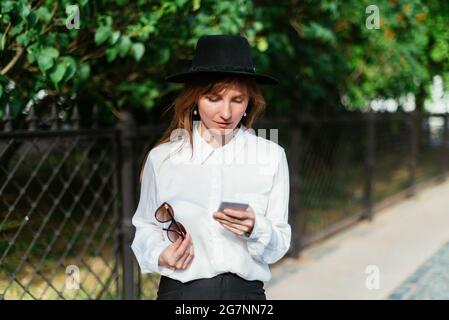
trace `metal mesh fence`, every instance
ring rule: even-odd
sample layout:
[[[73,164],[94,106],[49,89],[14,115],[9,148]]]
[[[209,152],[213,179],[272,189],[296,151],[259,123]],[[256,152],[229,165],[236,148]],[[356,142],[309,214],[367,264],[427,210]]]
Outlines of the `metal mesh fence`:
[[[132,298],[155,299],[159,278],[158,274],[141,274],[130,247],[134,234],[130,219],[136,209],[140,193],[139,175],[147,154],[168,125],[137,127],[133,121],[124,121],[122,126],[112,129],[88,129],[15,131],[5,125],[4,132],[0,132],[0,298],[9,299],[125,299]],[[300,249],[314,241],[324,238],[359,219],[372,217],[373,206],[401,193],[413,194],[417,185],[438,178],[444,178],[449,168],[448,115],[386,114],[367,114],[357,113],[333,117],[260,119],[253,129],[266,129],[266,138],[271,139],[269,129],[278,129],[278,143],[286,149],[290,175],[290,206],[289,219],[293,228],[292,248],[296,246]],[[297,251],[291,249],[288,254],[295,255]]]
[[[117,175],[118,168],[115,132],[101,132],[88,131],[84,133],[78,132],[74,135],[66,133],[50,132],[1,133],[0,139],[0,294],[6,299],[114,299],[119,297],[119,255],[118,227],[120,211],[117,199],[119,195]]]

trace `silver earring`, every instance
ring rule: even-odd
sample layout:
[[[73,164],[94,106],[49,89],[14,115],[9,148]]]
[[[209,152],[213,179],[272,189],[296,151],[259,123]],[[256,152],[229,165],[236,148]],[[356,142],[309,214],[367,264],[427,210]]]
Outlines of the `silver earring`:
[[[193,115],[197,115],[197,110],[195,108],[193,113],[195,114]]]
[[[246,111],[243,116],[246,117],[247,113],[246,115]]]

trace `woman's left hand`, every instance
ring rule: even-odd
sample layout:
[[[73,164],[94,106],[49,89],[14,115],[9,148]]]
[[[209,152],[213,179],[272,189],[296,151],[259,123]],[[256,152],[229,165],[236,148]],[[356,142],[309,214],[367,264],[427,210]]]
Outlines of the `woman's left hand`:
[[[223,210],[225,212],[218,211],[213,213],[214,219],[220,223],[226,228],[232,232],[240,236],[244,235],[249,236],[253,230],[255,219],[255,215],[253,209],[249,205],[246,211],[234,209],[229,209],[227,208]]]

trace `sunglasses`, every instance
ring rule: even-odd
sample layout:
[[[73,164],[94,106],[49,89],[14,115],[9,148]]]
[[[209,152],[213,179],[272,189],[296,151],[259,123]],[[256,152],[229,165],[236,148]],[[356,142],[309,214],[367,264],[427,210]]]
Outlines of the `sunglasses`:
[[[162,223],[169,222],[167,221],[172,221],[168,228],[163,228],[163,230],[168,232],[167,233],[168,238],[171,242],[175,242],[180,236],[183,240],[185,238],[186,231],[183,225],[174,219],[174,213],[173,209],[170,204],[164,202],[155,212],[155,216],[156,220]]]

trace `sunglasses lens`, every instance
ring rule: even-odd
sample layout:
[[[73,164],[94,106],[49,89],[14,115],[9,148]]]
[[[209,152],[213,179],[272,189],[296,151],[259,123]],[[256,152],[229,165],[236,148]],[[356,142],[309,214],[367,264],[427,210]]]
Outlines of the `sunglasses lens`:
[[[169,240],[172,242],[176,242],[176,241],[180,236],[177,232],[171,231],[170,230],[167,232]]]
[[[184,236],[186,233],[186,231],[184,227],[181,223],[177,222],[177,224],[176,224],[172,222],[169,227],[167,233],[168,237],[170,241],[174,242],[182,235],[180,234],[181,232]],[[176,226],[179,225],[179,228]]]
[[[179,231],[185,235],[187,233],[185,228],[184,227],[181,223],[177,222],[177,223],[179,226],[180,230]]]
[[[163,205],[161,207],[160,206],[156,212],[155,216],[158,221],[162,223],[166,222],[172,219],[169,212],[167,208]]]

